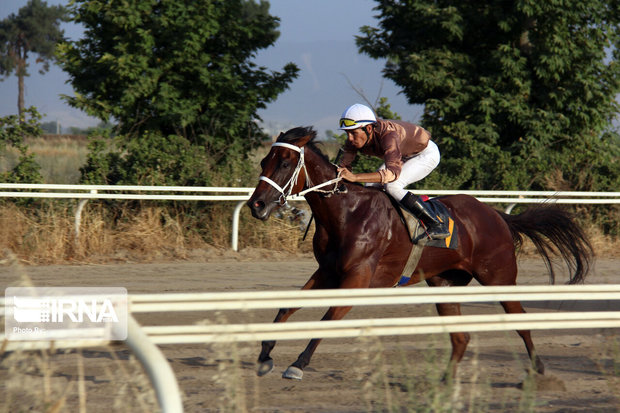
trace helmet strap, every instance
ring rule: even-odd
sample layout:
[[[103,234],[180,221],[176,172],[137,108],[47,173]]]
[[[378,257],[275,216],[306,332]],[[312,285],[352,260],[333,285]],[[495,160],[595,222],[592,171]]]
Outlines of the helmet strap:
[[[370,139],[370,134],[366,126],[369,126],[367,125],[365,126],[362,127],[362,128],[364,131],[367,137],[367,138],[363,146],[361,147],[365,147],[368,143]]]

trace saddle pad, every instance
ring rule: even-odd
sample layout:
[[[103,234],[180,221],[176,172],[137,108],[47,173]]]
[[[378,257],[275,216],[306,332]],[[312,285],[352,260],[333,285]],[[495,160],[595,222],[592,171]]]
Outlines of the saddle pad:
[[[433,199],[426,201],[438,218],[445,222],[447,221],[450,234],[449,238],[438,240],[430,240],[427,235],[425,230],[417,218],[412,215],[406,208],[403,208],[398,204],[404,221],[412,240],[412,248],[407,262],[398,281],[395,286],[399,286],[404,285],[409,282],[411,276],[417,265],[421,256],[423,248],[427,246],[442,248],[456,249],[458,245],[457,229],[454,223],[454,221],[446,207],[439,201]]]

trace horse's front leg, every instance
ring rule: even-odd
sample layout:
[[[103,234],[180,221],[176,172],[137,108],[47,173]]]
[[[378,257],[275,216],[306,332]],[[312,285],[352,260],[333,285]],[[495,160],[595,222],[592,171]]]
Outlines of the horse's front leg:
[[[273,360],[270,355],[271,352],[275,346],[276,342],[275,340],[266,340],[261,342],[261,353],[259,354],[258,361],[257,376],[263,376],[273,370],[274,365]],[[274,323],[279,322],[284,322],[295,312],[300,308],[293,308],[291,309],[280,309],[277,314],[274,320]]]
[[[301,380],[303,376],[303,369],[308,365],[313,354],[322,339],[320,338],[316,338],[311,340],[305,349],[294,363],[289,366],[282,376],[284,378]],[[349,311],[353,307],[349,306],[347,307],[330,307],[322,319],[322,321],[329,320],[337,320],[342,319]]]
[[[271,352],[275,346],[276,342],[275,340],[264,340],[262,344],[261,352],[258,358],[258,364],[257,375],[262,376],[268,373],[272,370],[274,365],[273,360],[270,355]],[[328,288],[327,281],[324,271],[319,268],[306,283],[302,288],[302,290]],[[300,308],[289,308],[287,309],[280,309],[277,314],[274,320],[274,323],[287,321],[289,317]]]
[[[343,272],[348,275],[345,275],[337,288],[368,288],[370,283],[371,275],[374,269],[368,264],[357,264],[349,265]],[[283,373],[283,378],[301,380],[303,376],[303,369],[308,365],[313,354],[322,339],[316,338],[311,340],[303,352],[299,356],[297,360]],[[352,307],[349,306],[345,307],[330,307],[321,320],[323,321],[332,320],[340,320],[349,312]]]

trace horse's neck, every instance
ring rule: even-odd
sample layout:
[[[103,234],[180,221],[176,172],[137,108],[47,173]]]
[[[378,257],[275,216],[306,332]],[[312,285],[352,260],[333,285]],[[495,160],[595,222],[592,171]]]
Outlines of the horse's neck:
[[[337,192],[333,194],[329,195],[325,193],[331,191],[337,186],[343,185],[341,182],[320,188],[320,191],[313,191],[308,193],[305,197],[317,220],[328,220],[332,217],[341,215],[341,212],[345,212],[348,205],[343,194]],[[318,185],[336,178],[337,174],[335,167],[328,161],[312,149],[308,149],[305,154],[306,162],[306,169],[309,179],[306,180],[306,186],[310,187]]]
[[[332,179],[336,178],[337,174],[333,165],[312,149],[307,148],[305,155],[306,171],[308,175],[306,182],[306,186],[309,187],[315,186]],[[332,188],[330,186],[321,189],[326,190]]]

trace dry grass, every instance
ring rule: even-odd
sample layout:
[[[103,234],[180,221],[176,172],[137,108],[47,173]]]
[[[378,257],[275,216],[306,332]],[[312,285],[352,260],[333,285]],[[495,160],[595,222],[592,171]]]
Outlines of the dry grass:
[[[86,162],[88,152],[87,147],[87,141],[83,136],[67,135],[46,135],[46,137],[25,139],[29,148],[29,152],[34,153],[36,161],[41,167],[41,172],[45,183],[56,184],[78,184],[80,176],[79,168]],[[10,170],[17,164],[19,153],[13,148],[8,148],[0,157],[0,172],[4,172]]]
[[[204,205],[188,210],[170,205],[146,203],[109,204],[102,202],[90,202],[83,211],[79,239],[76,239],[74,218],[76,201],[41,201],[31,206],[19,206],[9,202],[0,204],[0,224],[4,230],[0,234],[0,249],[13,252],[21,262],[34,265],[68,263],[145,262],[192,259],[200,255],[200,250],[230,250],[233,204]],[[286,215],[263,222],[252,218],[248,209],[244,208],[241,214],[239,245],[241,249],[249,247],[272,250],[293,254],[305,254],[312,251],[313,224],[306,240],[302,241],[304,227],[298,222],[291,222]],[[598,257],[618,257],[620,241],[602,234],[597,227],[589,225],[586,229]],[[525,256],[535,256],[537,252],[531,243],[526,242],[519,253]]]
[[[108,393],[105,397],[112,412],[150,412],[158,410],[154,392],[140,363],[132,356],[127,360],[127,351],[108,347],[87,350],[67,350],[18,352],[4,353],[0,369],[5,379],[0,383],[4,396],[0,401],[0,412],[20,412],[31,411],[51,413],[72,411],[79,412],[96,411],[87,407],[90,401],[102,405],[101,400],[102,396],[93,377],[107,384]],[[106,354],[98,359],[93,359],[93,354]]]
[[[196,256],[196,251],[212,249],[230,249],[233,205],[206,205],[199,210],[188,211],[155,204],[130,204],[113,207],[105,203],[90,202],[82,212],[82,221],[78,238],[76,238],[74,215],[77,202],[53,201],[44,201],[28,206],[21,206],[8,202],[0,204],[0,224],[4,229],[0,234],[0,249],[13,252],[21,262],[34,265],[68,263],[97,263],[118,261],[145,262],[190,259]],[[244,210],[241,219],[239,244],[241,248],[248,247],[264,248],[291,253],[307,252],[311,249],[310,241],[301,242],[302,233],[298,225],[289,223],[283,219],[272,219],[265,223],[253,219],[248,211]]]
[[[154,391],[142,366],[126,348],[111,345],[92,349],[56,349],[29,351],[0,352],[0,394],[0,412],[21,412],[32,411],[49,413],[68,412],[68,411],[86,413],[89,400],[99,404],[103,398],[110,410],[117,412],[153,412],[157,405]],[[14,254],[8,253],[6,264],[12,268],[16,275],[10,286],[33,286],[32,282],[25,269]],[[104,395],[99,389],[99,383],[107,383]],[[4,319],[0,316],[0,325],[4,325]]]

